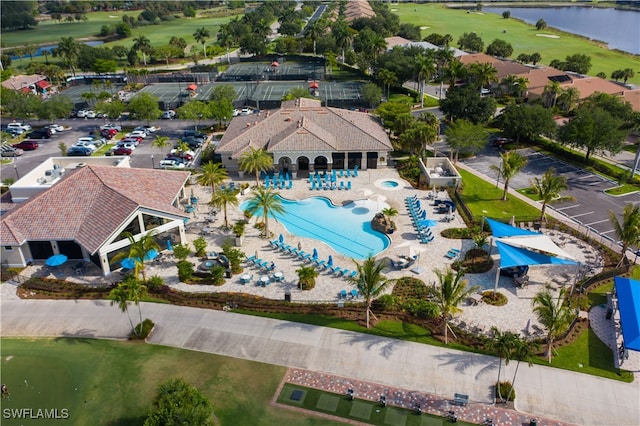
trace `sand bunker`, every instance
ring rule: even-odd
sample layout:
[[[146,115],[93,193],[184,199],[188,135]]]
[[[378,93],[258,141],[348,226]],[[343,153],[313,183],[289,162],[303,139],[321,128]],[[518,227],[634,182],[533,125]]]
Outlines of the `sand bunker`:
[[[420,28],[421,30],[425,30],[431,28],[430,26],[421,26]]]
[[[118,16],[110,15],[109,18],[121,18]]]
[[[556,35],[546,34],[536,34],[536,36],[540,37],[544,37],[556,39],[560,38],[560,37]]]

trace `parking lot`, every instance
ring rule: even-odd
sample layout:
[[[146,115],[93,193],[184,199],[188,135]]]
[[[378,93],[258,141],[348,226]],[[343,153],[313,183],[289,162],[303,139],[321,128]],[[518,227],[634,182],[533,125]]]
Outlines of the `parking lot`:
[[[569,189],[561,194],[572,199],[564,199],[553,203],[548,207],[588,228],[592,232],[596,233],[607,239],[615,241],[616,237],[609,219],[609,212],[613,211],[620,214],[627,203],[637,204],[640,200],[640,194],[631,194],[624,196],[616,197],[605,194],[604,190],[617,186],[616,182],[586,171],[562,161],[537,152],[531,149],[522,149],[517,152],[527,158],[528,162],[524,169],[510,181],[510,189],[523,189],[531,186],[531,181],[536,177],[541,177],[544,172],[553,166],[558,174],[567,178]],[[463,160],[464,164],[490,177],[495,177],[498,183],[503,185],[495,171],[490,169],[490,165],[500,165],[499,151],[491,146],[473,158]]]

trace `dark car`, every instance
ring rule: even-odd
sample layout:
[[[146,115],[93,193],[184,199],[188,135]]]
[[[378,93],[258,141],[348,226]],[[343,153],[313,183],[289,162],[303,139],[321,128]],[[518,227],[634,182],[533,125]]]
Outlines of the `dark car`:
[[[199,139],[197,139],[193,137],[185,137],[181,139],[182,142],[187,143],[192,150],[194,150],[201,147],[203,143],[203,141]]]
[[[118,132],[116,129],[110,129],[112,128],[108,129],[104,129],[100,130],[100,135],[104,138],[108,139],[109,140],[113,138]]]
[[[27,137],[33,139],[47,139],[51,138],[52,134],[52,130],[45,128],[40,128],[42,129],[37,129],[27,134]]]
[[[167,154],[166,159],[179,159],[187,161],[191,161],[193,160],[193,156],[191,154],[183,152],[177,152],[175,153]]]
[[[71,147],[67,152],[67,156],[90,156],[93,154],[92,153],[91,149],[82,147]]]
[[[38,142],[35,141],[25,140],[21,142],[13,145],[12,144],[13,148],[18,148],[27,151],[34,150],[38,148],[39,146]]]
[[[183,134],[183,138],[194,138],[199,140],[203,142],[206,141],[206,140],[208,136],[204,133],[198,132],[194,130],[185,130]]]
[[[497,137],[492,139],[492,145],[497,148],[502,148],[507,145],[513,143],[513,140],[511,139],[506,138],[502,137]]]
[[[517,266],[506,268],[504,268],[500,269],[500,275],[503,276],[514,278],[518,278],[527,275],[529,268],[527,265],[520,265],[522,266]]]
[[[114,150],[112,151],[113,155],[130,155],[132,154],[132,150],[128,148],[121,146],[123,147],[118,147]]]

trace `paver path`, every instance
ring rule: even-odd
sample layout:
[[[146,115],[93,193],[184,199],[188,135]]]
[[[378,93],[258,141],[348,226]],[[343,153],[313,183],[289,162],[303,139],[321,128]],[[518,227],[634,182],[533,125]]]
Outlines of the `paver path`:
[[[326,373],[408,390],[428,393],[451,398],[456,391],[468,394],[472,403],[491,404],[491,386],[497,376],[497,358],[340,330],[225,312],[160,304],[142,303],[143,314],[158,324],[150,343],[189,349]],[[629,384],[542,366],[521,367],[516,384],[518,394],[517,407],[520,411],[576,424],[593,425],[640,425],[640,387],[637,382]],[[127,317],[106,301],[19,300],[10,296],[15,287],[8,282],[0,287],[2,336],[52,336],[122,338],[129,332]],[[506,369],[507,377],[511,376],[516,363],[512,362]]]

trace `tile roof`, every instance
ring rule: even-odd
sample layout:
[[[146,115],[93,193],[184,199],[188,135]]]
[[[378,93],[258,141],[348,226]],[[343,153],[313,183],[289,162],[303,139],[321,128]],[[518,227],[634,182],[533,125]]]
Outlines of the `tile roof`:
[[[625,89],[623,86],[607,80],[597,77],[576,78],[572,76],[571,81],[565,84],[561,84],[561,88],[574,87],[580,92],[580,99],[586,98],[595,92],[606,93],[612,95],[622,95]]]
[[[532,68],[525,72],[516,75],[519,77],[523,77],[527,78],[528,82],[527,86],[529,91],[538,88],[543,88],[550,82],[549,77],[559,76],[566,75],[566,72],[550,67],[545,67],[541,68]]]
[[[174,215],[188,217],[184,212],[171,205],[190,176],[190,172],[174,171],[165,171],[131,168],[120,168],[105,166],[86,166],[82,169],[67,172],[67,176],[51,188],[20,204],[2,217],[0,228],[0,245],[17,245],[29,240],[49,241],[54,240],[75,240],[93,255],[118,227],[140,208],[145,208]]]
[[[1,83],[3,87],[10,89],[16,90],[20,90],[31,85],[33,85],[41,81],[46,79],[46,75],[33,74],[35,75],[21,75],[13,76],[9,78]]]
[[[324,151],[388,151],[392,149],[388,136],[375,117],[367,113],[321,106],[320,100],[300,99],[300,100],[283,102],[280,109],[261,113],[257,116],[238,116],[233,119],[219,144],[217,151],[236,158],[250,147],[264,148],[270,153],[297,151],[319,152]]]
[[[376,15],[371,6],[367,0],[351,0],[346,3],[344,14],[346,22],[351,22],[359,18],[366,18],[375,17]]]
[[[640,112],[640,89],[635,89],[637,90],[625,90],[622,95],[625,100],[631,104],[633,111]]]
[[[463,64],[468,65],[474,63],[491,63],[497,71],[497,78],[500,79],[509,75],[524,73],[528,72],[530,68],[522,64],[508,60],[504,60],[482,53],[475,53],[461,56],[460,60]]]

